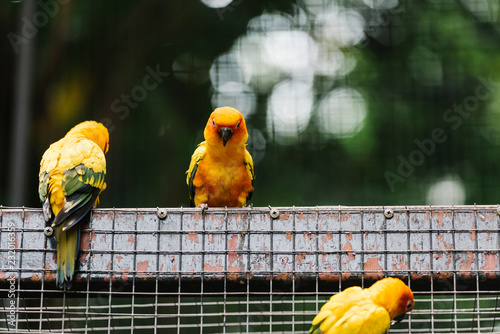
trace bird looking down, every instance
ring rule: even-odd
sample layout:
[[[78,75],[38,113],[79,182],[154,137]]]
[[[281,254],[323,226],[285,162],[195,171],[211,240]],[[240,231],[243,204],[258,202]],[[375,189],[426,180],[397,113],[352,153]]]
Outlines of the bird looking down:
[[[61,139],[51,145],[44,153],[40,164],[39,183],[39,196],[43,206],[44,217],[47,223],[55,228],[55,235],[57,246],[57,266],[56,283],[59,288],[70,288],[75,268],[75,261],[79,252],[80,231],[79,222],[89,223],[91,210],[98,201],[99,193],[107,187],[105,183],[106,165],[105,154],[108,150],[109,140],[108,130],[100,123],[93,121],[85,121],[75,126]]]
[[[243,207],[252,196],[255,171],[252,157],[245,147],[248,136],[245,120],[242,114],[236,109],[229,107],[221,107],[214,110],[210,116],[204,130],[205,141],[200,143],[191,158],[186,181],[188,185],[191,205],[204,208],[209,207]]]
[[[405,314],[413,309],[414,305],[414,300],[412,291],[404,282],[396,278],[389,277],[378,281],[368,288],[364,289],[357,286],[348,288],[341,292],[332,296],[328,302],[323,305],[320,311],[313,320],[312,325],[309,331],[310,334],[319,334],[323,333],[328,334],[380,334],[387,333],[390,326],[403,320]]]

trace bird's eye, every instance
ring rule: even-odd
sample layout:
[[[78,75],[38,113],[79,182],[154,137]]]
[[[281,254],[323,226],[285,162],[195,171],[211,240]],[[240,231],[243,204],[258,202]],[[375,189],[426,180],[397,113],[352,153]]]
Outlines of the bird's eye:
[[[241,120],[239,121],[238,122],[236,126],[236,128],[238,128],[241,122]]]
[[[215,119],[212,119],[212,123],[215,129],[216,126]]]
[[[410,310],[413,306],[413,302],[410,300],[409,300],[406,307],[406,310]]]

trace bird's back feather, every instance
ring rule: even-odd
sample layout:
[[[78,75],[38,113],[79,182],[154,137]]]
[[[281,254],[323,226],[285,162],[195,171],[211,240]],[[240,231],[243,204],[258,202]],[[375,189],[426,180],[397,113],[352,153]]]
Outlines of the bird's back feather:
[[[109,135],[104,127],[95,122],[84,122],[73,128],[65,137],[51,145],[45,152],[40,163],[39,184],[39,196],[44,205],[44,216],[48,223],[55,227],[57,247],[57,283],[61,288],[64,284],[70,285],[75,267],[75,260],[78,254],[80,229],[71,227],[82,221],[89,222],[91,209],[98,199],[98,195],[106,186],[104,181],[106,172],[106,162],[103,150],[107,149]],[[104,148],[84,136],[89,136],[95,140],[100,141]]]
[[[332,296],[328,302],[323,305],[319,313],[313,320],[309,333],[312,334],[319,334],[323,333],[328,334],[386,334],[390,327],[391,319],[399,310],[398,304],[401,298],[405,298],[407,291],[411,291],[401,280],[392,278],[387,278],[377,282],[369,288],[365,289],[358,287],[351,287],[339,293]],[[398,306],[398,311],[393,310]]]

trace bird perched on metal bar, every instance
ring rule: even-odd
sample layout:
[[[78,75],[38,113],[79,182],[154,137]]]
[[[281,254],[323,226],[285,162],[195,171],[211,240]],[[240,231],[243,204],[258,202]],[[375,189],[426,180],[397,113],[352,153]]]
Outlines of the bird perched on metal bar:
[[[192,156],[186,179],[188,185],[191,205],[203,208],[212,207],[244,207],[253,194],[253,181],[255,177],[255,170],[252,158],[245,146],[248,136],[245,120],[242,114],[236,109],[229,107],[221,107],[214,110],[209,118],[204,131],[205,141],[200,143]]]
[[[80,231],[79,222],[89,223],[91,210],[98,201],[99,194],[107,187],[105,183],[106,165],[105,154],[108,150],[109,140],[108,130],[100,123],[93,121],[85,121],[75,126],[61,139],[51,145],[44,153],[40,164],[39,183],[39,197],[43,204],[43,211],[46,222],[55,229],[55,234],[57,246],[57,268],[56,283],[59,288],[70,288],[74,273],[76,259],[79,251]]]
[[[328,302],[323,305],[320,311],[313,321],[312,326],[309,331],[310,334],[337,334],[341,333],[346,334],[380,334],[387,333],[391,325],[399,322],[403,319],[405,314],[413,309],[414,305],[413,294],[411,290],[405,283],[398,279],[389,277],[378,281],[369,288],[363,289],[357,286],[348,288],[341,292],[332,296]]]

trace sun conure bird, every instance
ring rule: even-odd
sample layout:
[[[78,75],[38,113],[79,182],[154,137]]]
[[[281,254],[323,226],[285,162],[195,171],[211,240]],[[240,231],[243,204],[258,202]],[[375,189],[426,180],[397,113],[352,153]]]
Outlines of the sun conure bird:
[[[323,305],[320,311],[313,320],[309,333],[316,334],[324,333],[327,334],[378,334],[387,333],[391,325],[400,322],[404,317],[405,313],[411,311],[414,305],[413,293],[407,285],[399,279],[389,277],[378,281],[369,288],[363,289],[357,286],[348,288],[341,292],[332,296],[328,302]]]
[[[204,131],[205,141],[200,143],[192,156],[189,168],[187,172],[187,183],[189,187],[190,201],[191,205],[204,208],[211,207],[243,207],[252,196],[255,171],[252,157],[245,147],[248,136],[244,116],[237,110],[230,107],[221,107],[214,110],[209,118]]]
[[[108,130],[100,123],[93,121],[85,121],[75,126],[61,139],[51,145],[44,153],[40,164],[39,183],[39,196],[43,204],[43,211],[46,222],[54,228],[57,247],[57,269],[56,282],[59,288],[70,288],[75,268],[75,262],[79,251],[80,231],[79,222],[89,223],[92,208],[98,201],[99,193],[107,187],[105,183],[106,165],[105,154],[108,150],[109,138]]]

